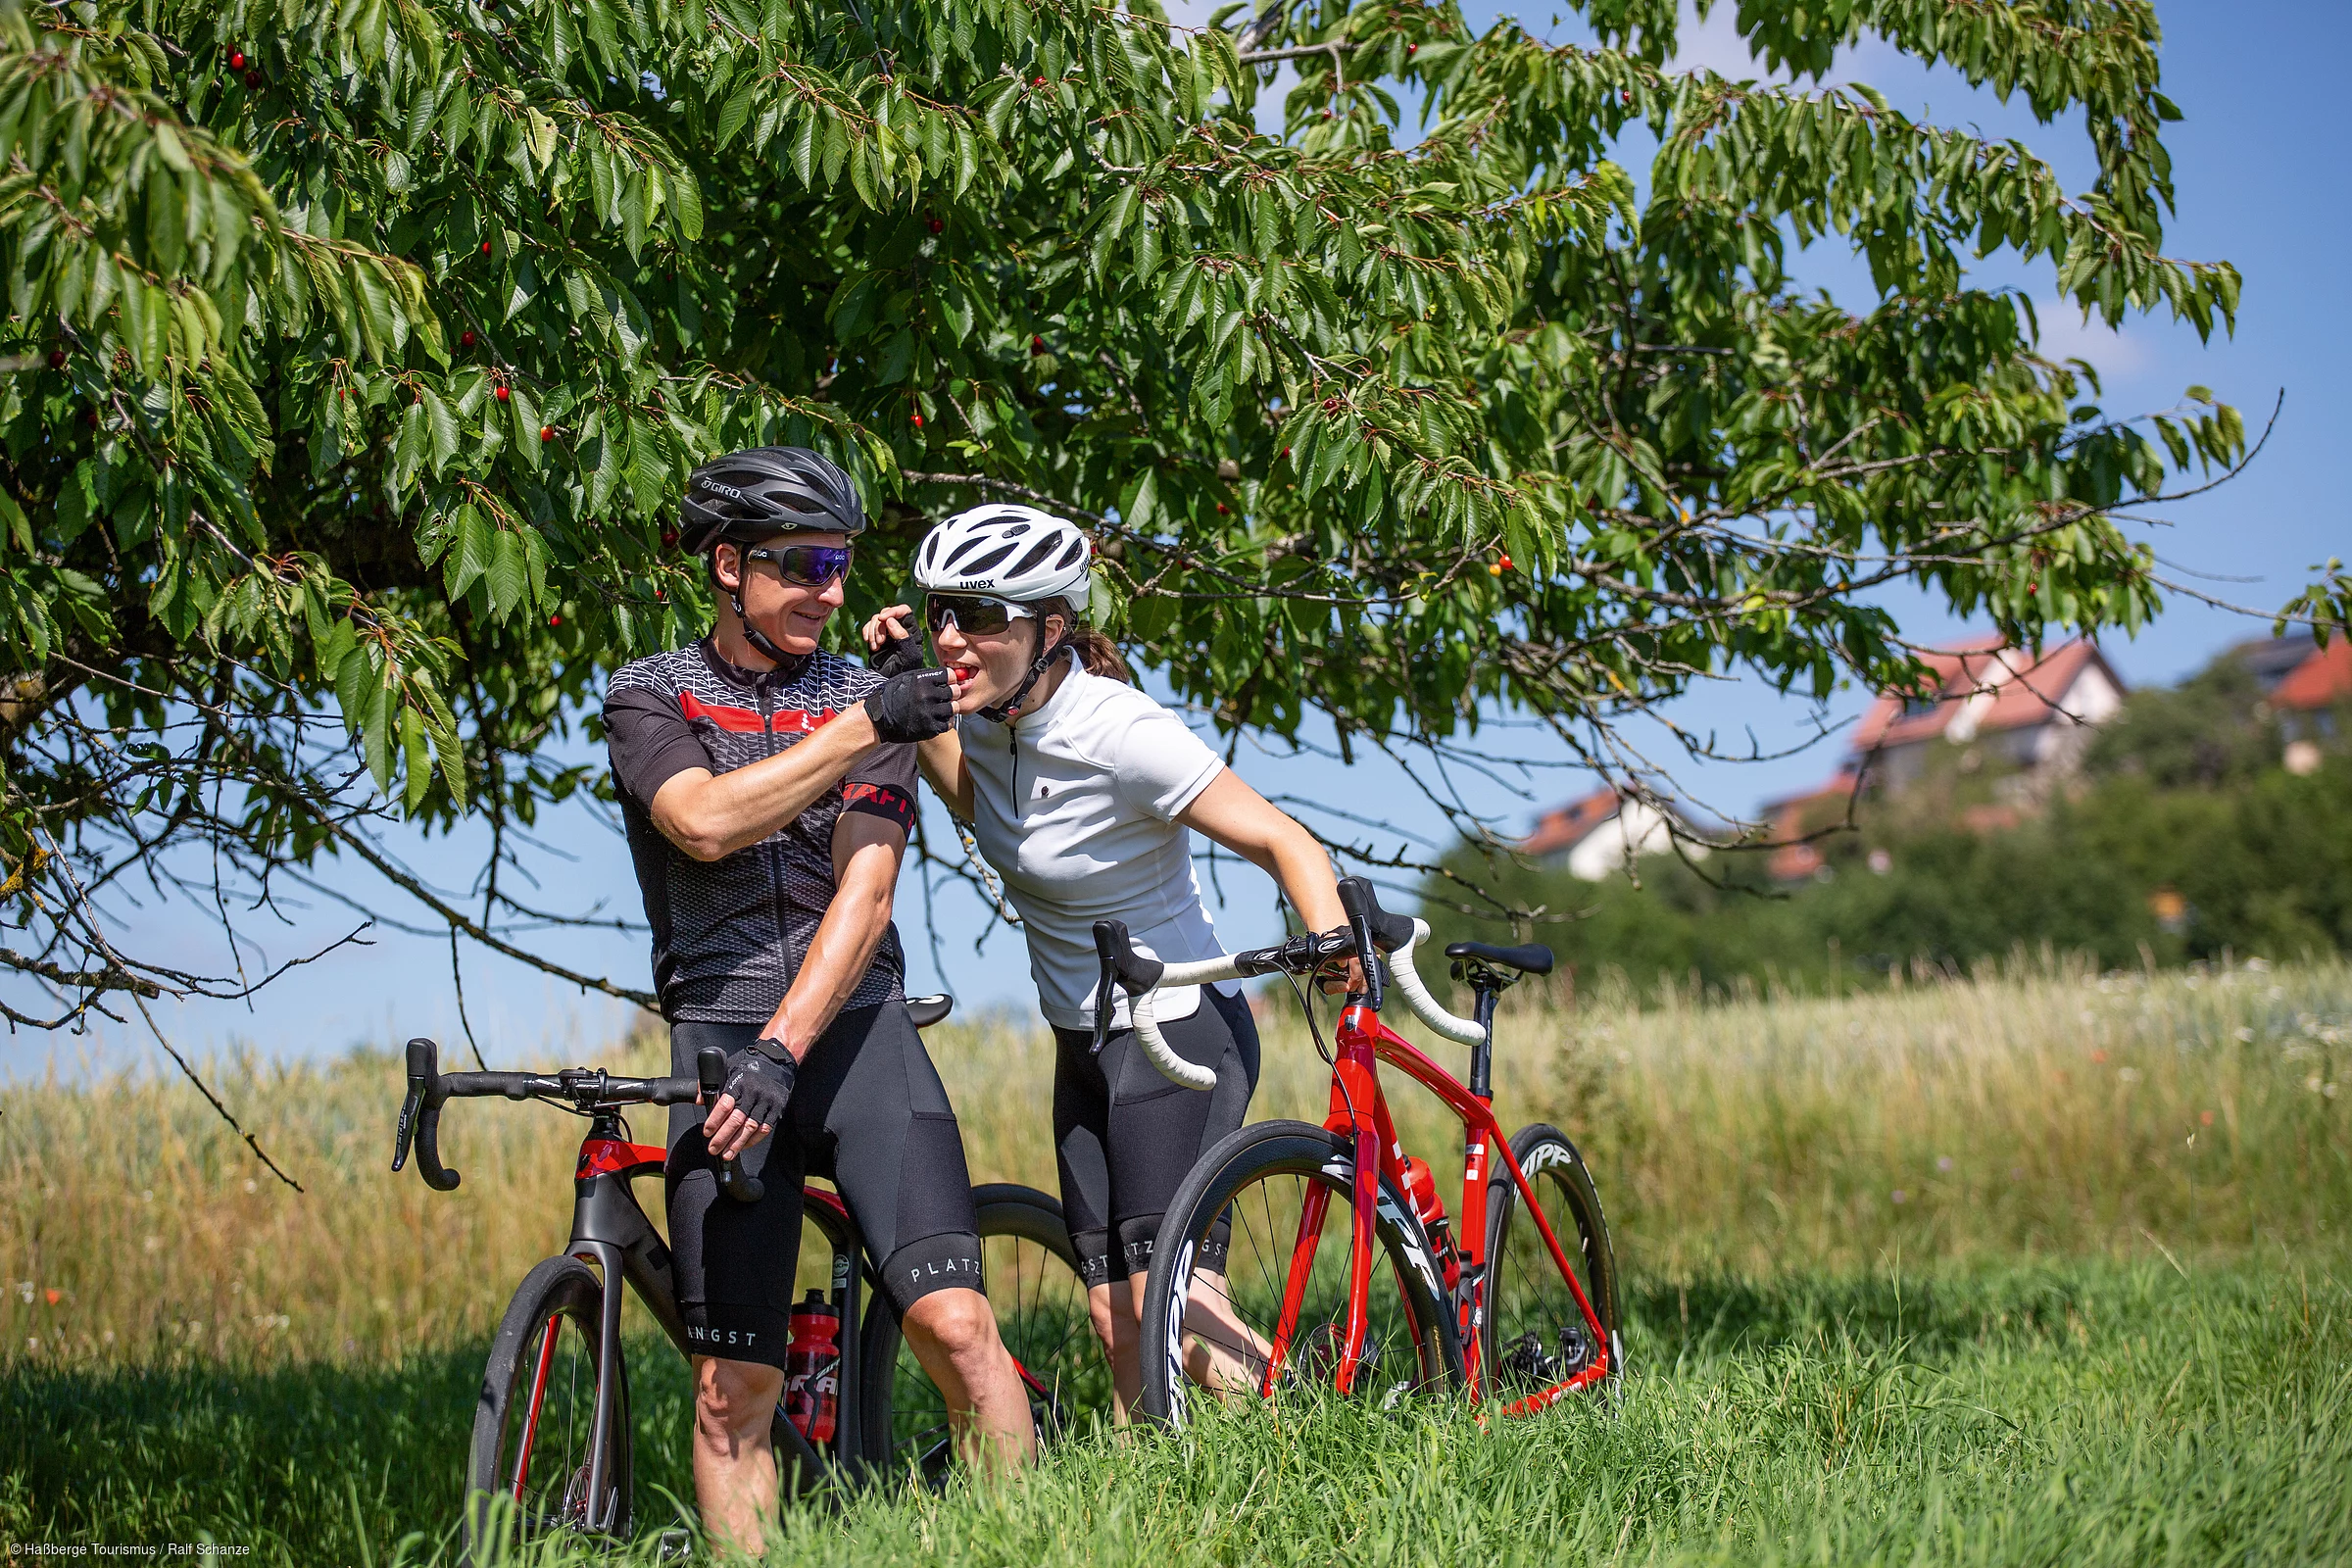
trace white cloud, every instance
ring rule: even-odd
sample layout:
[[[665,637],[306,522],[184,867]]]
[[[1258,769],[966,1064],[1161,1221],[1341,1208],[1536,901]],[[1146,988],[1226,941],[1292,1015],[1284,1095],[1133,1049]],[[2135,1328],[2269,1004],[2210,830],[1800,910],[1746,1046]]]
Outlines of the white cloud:
[[[2032,305],[2039,327],[2041,355],[2052,360],[2081,359],[2092,365],[2106,380],[2137,373],[2148,368],[2152,360],[2150,347],[2143,335],[2111,329],[2096,316],[2089,317],[2076,304],[2065,299],[2034,297]]]

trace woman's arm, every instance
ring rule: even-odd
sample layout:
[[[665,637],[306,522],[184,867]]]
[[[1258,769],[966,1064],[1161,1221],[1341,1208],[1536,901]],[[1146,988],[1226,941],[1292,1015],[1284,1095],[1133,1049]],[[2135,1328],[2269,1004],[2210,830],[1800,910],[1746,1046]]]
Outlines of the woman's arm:
[[[956,730],[952,729],[916,745],[916,760],[923,777],[956,817],[966,822],[973,820],[974,810],[970,774]]]
[[[1310,931],[1321,932],[1348,924],[1338,894],[1336,874],[1324,850],[1299,823],[1269,802],[1229,768],[1223,768],[1176,817],[1177,823],[1200,832],[1270,873]],[[1362,989],[1361,970],[1350,960],[1350,989]]]

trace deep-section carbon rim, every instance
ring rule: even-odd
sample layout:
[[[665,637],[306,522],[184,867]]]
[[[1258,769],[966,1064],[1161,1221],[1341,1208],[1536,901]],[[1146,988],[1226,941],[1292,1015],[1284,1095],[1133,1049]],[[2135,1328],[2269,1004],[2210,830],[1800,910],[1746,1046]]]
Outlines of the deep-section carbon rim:
[[[1340,1136],[1304,1122],[1268,1122],[1242,1128],[1206,1152],[1177,1192],[1156,1243],[1143,1313],[1144,1376],[1142,1414],[1180,1425],[1204,1385],[1254,1396],[1280,1351],[1273,1392],[1335,1391],[1347,1303],[1353,1204],[1351,1153]],[[1377,1255],[1370,1274],[1367,1360],[1350,1393],[1385,1404],[1415,1392],[1458,1386],[1463,1368],[1451,1309],[1427,1245],[1399,1195],[1385,1181],[1374,1227]],[[1320,1206],[1311,1251],[1301,1250],[1302,1224]],[[1286,1298],[1296,1290],[1297,1308],[1286,1344],[1283,1334]]]
[[[631,1443],[625,1371],[616,1390],[604,1497],[588,1497],[602,1317],[602,1287],[595,1272],[574,1257],[554,1257],[535,1265],[513,1297],[493,1344],[479,1396],[469,1453],[465,1522],[466,1559],[474,1564],[498,1560],[510,1547],[565,1532],[589,1533],[592,1517],[609,1523],[593,1534],[626,1540],[631,1526]]]
[[[1600,1388],[1613,1387],[1624,1370],[1623,1341],[1613,1250],[1595,1188],[1580,1152],[1556,1127],[1533,1123],[1513,1136],[1509,1145],[1602,1328],[1598,1344],[1506,1169],[1498,1168],[1490,1191],[1487,1298],[1481,1355],[1487,1394],[1506,1404],[1534,1396],[1589,1366],[1605,1344],[1609,1368]]]

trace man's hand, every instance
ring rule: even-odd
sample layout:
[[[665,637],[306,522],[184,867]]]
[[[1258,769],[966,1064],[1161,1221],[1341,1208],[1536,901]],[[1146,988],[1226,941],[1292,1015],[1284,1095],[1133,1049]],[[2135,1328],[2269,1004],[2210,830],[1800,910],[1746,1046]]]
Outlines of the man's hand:
[[[778,1041],[764,1037],[733,1057],[719,1096],[710,1108],[705,1123],[706,1140],[714,1158],[736,1157],[770,1134],[783,1118],[797,1076],[797,1064],[788,1050]]]
[[[869,667],[885,677],[920,670],[929,663],[922,641],[910,633],[906,618],[912,612],[906,605],[893,605],[869,619],[863,627],[863,637],[869,649]]]
[[[864,700],[864,708],[879,739],[886,743],[913,743],[928,740],[949,730],[955,722],[953,686],[947,671],[939,669],[921,669],[890,677]]]

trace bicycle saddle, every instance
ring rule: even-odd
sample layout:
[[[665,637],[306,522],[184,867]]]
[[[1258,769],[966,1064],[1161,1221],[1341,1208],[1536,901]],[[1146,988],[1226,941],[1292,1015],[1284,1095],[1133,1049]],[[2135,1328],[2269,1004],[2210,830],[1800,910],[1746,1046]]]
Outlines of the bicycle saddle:
[[[1469,958],[1524,973],[1540,975],[1550,973],[1555,961],[1549,947],[1540,944],[1500,947],[1475,942],[1455,942],[1443,949],[1448,958]]]
[[[930,1027],[946,1019],[953,1010],[954,999],[951,995],[941,995],[906,998],[906,1004],[909,1015],[918,1030]]]

